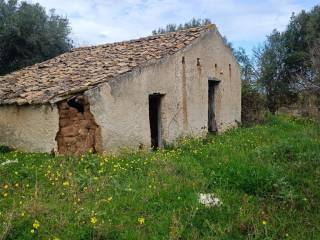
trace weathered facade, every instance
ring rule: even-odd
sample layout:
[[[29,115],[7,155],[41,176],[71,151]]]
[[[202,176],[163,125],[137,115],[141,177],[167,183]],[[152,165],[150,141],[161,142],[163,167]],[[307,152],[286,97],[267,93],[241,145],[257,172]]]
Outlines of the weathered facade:
[[[58,152],[64,154],[74,153],[81,154],[89,150],[96,151],[112,151],[121,147],[140,148],[161,147],[164,142],[172,142],[179,137],[186,135],[201,136],[210,131],[221,132],[237,125],[241,120],[241,87],[239,66],[214,25],[135,40],[131,41],[85,48],[79,48],[50,60],[0,78],[0,145],[9,145],[27,151]]]

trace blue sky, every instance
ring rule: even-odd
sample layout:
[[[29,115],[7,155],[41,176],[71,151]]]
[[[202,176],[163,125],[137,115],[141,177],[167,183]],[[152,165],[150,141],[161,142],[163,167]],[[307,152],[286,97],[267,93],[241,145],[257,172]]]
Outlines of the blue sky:
[[[193,18],[210,18],[218,27],[219,31],[231,41],[235,47],[241,46],[250,51],[254,47],[264,41],[266,35],[276,28],[283,31],[293,11],[297,13],[304,9],[309,11],[314,5],[319,4],[319,0],[265,0],[261,1],[245,0],[194,0],[190,1],[186,0],[31,0],[31,2],[38,2],[48,9],[55,8],[58,13],[68,17],[70,19],[72,30],[72,37],[77,46],[83,46],[99,44],[132,39],[149,35],[153,29],[163,26],[169,23],[183,23]]]

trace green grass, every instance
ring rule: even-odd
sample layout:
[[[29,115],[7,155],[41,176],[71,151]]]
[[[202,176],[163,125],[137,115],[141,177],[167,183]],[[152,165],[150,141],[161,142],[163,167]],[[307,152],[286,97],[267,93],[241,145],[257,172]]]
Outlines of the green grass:
[[[183,139],[179,145],[162,151],[147,153],[124,153],[119,156],[105,156],[89,154],[80,158],[64,157],[53,157],[43,154],[12,152],[4,148],[0,154],[0,164],[9,160],[17,160],[19,163],[13,163],[0,167],[0,239],[153,239],[316,239],[320,239],[320,126],[311,121],[279,117],[270,119],[266,124],[248,128],[239,128],[218,136],[213,136],[206,139]],[[221,199],[224,204],[215,208],[206,208],[198,203],[198,193],[213,193]],[[39,221],[39,227],[32,233],[34,221]],[[144,225],[138,222],[138,218],[144,218]]]

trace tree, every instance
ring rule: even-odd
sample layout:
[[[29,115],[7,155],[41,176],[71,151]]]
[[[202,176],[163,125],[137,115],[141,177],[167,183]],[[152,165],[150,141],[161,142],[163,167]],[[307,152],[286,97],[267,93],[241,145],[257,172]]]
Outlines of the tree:
[[[320,5],[316,5],[310,12],[309,14],[309,18],[307,24],[307,40],[309,43],[309,45],[313,46],[317,43],[320,38]]]
[[[235,49],[234,48],[232,43],[230,42],[229,41],[227,37],[225,36],[222,37],[222,38],[225,45],[230,48],[231,52],[234,54]]]
[[[50,10],[50,14],[46,14],[45,9],[38,4],[33,4],[16,0],[0,0],[0,75],[6,74],[29,65],[49,59],[58,55],[71,49],[72,45],[72,40],[68,37],[71,31],[68,19],[57,15],[54,10]]]
[[[204,26],[211,24],[212,24],[211,20],[207,18],[203,19],[196,19],[194,18],[190,20],[190,21],[183,24],[175,25],[177,24],[171,24],[165,25],[167,26],[163,28],[161,27],[152,31],[152,35],[158,35],[167,33],[174,32],[187,29]],[[227,37],[225,35],[223,38],[224,43],[231,49],[232,53],[234,50],[232,43],[228,41]]]
[[[298,15],[296,16],[293,14],[285,32],[283,34],[283,47],[286,51],[285,56],[283,62],[285,66],[288,76],[291,80],[293,88],[298,92],[304,89],[305,81],[307,78],[311,77],[311,67],[312,63],[310,58],[309,45],[307,39],[307,24],[309,20],[309,15],[304,10]]]
[[[233,50],[233,53],[237,60],[240,66],[241,78],[242,82],[241,91],[242,91],[241,96],[242,96],[241,103],[241,120],[244,125],[250,125],[259,122],[263,121],[265,109],[265,98],[261,92],[257,84],[256,77],[256,72],[253,60],[249,57],[244,49],[240,47],[236,50]]]
[[[316,5],[310,13],[310,18],[308,23],[307,26],[308,31],[307,32],[307,39],[309,43],[310,49],[310,53],[312,65],[312,70],[314,74],[314,78],[311,83],[313,87],[312,88],[320,97],[320,5]]]
[[[210,24],[211,24],[211,20],[206,18],[207,19],[196,19],[194,18],[184,24],[175,25],[177,24],[169,24],[165,27],[163,28],[161,27],[152,31],[153,36],[154,35],[157,35],[166,33],[173,32],[186,29],[203,26]]]
[[[252,61],[247,54],[244,48],[241,47],[236,50],[233,51],[233,53],[238,62],[240,66],[241,74],[241,80],[251,85],[253,85],[255,81],[255,70]]]
[[[319,72],[317,69],[317,60],[320,56],[317,51],[320,39],[320,6],[315,6],[312,11],[308,12],[303,11],[297,15],[293,15],[287,28],[283,35],[284,37],[284,47],[286,50],[286,57],[284,61],[288,74],[292,81],[292,85],[296,90],[297,92],[302,91],[319,91],[320,87],[318,80],[319,76]]]
[[[266,41],[255,53],[257,76],[258,81],[267,98],[267,105],[271,113],[275,113],[280,106],[290,104],[298,100],[299,94],[315,94],[320,96],[320,75],[319,65],[320,53],[319,49],[320,41],[320,6],[315,6],[310,12],[302,11],[297,15],[293,14],[289,23],[285,31],[281,33],[275,30],[268,36]]]
[[[315,43],[311,52],[312,56],[312,65],[316,75],[315,79],[313,83],[318,90],[319,92],[320,88],[320,37],[316,43]]]
[[[258,48],[255,52],[256,64],[258,75],[258,82],[261,86],[263,90],[266,95],[267,102],[267,106],[269,110],[274,115],[278,109],[281,105],[286,104],[292,100],[295,96],[295,95],[291,88],[291,84],[286,67],[285,63],[286,55],[286,49],[282,46],[284,46],[284,39],[282,34],[276,30],[274,30],[271,35],[268,36],[266,41],[262,47]]]

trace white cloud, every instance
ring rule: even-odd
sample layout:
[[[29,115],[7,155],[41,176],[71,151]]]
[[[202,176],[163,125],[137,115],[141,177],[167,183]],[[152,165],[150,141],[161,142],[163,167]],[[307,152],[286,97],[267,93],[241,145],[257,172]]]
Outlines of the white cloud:
[[[118,41],[149,35],[153,29],[171,23],[182,23],[189,20],[193,17],[200,18],[209,18],[216,23],[222,34],[227,36],[229,40],[239,45],[241,43],[248,45],[256,44],[264,40],[265,35],[269,33],[275,28],[283,30],[288,22],[292,12],[298,12],[305,8],[316,4],[315,0],[306,1],[302,0],[269,0],[262,1],[248,0],[193,0],[191,1],[181,0],[77,0],[32,0],[32,2],[38,2],[48,9],[55,8],[59,14],[66,15],[70,20],[73,31],[72,36],[78,45],[87,45]]]

